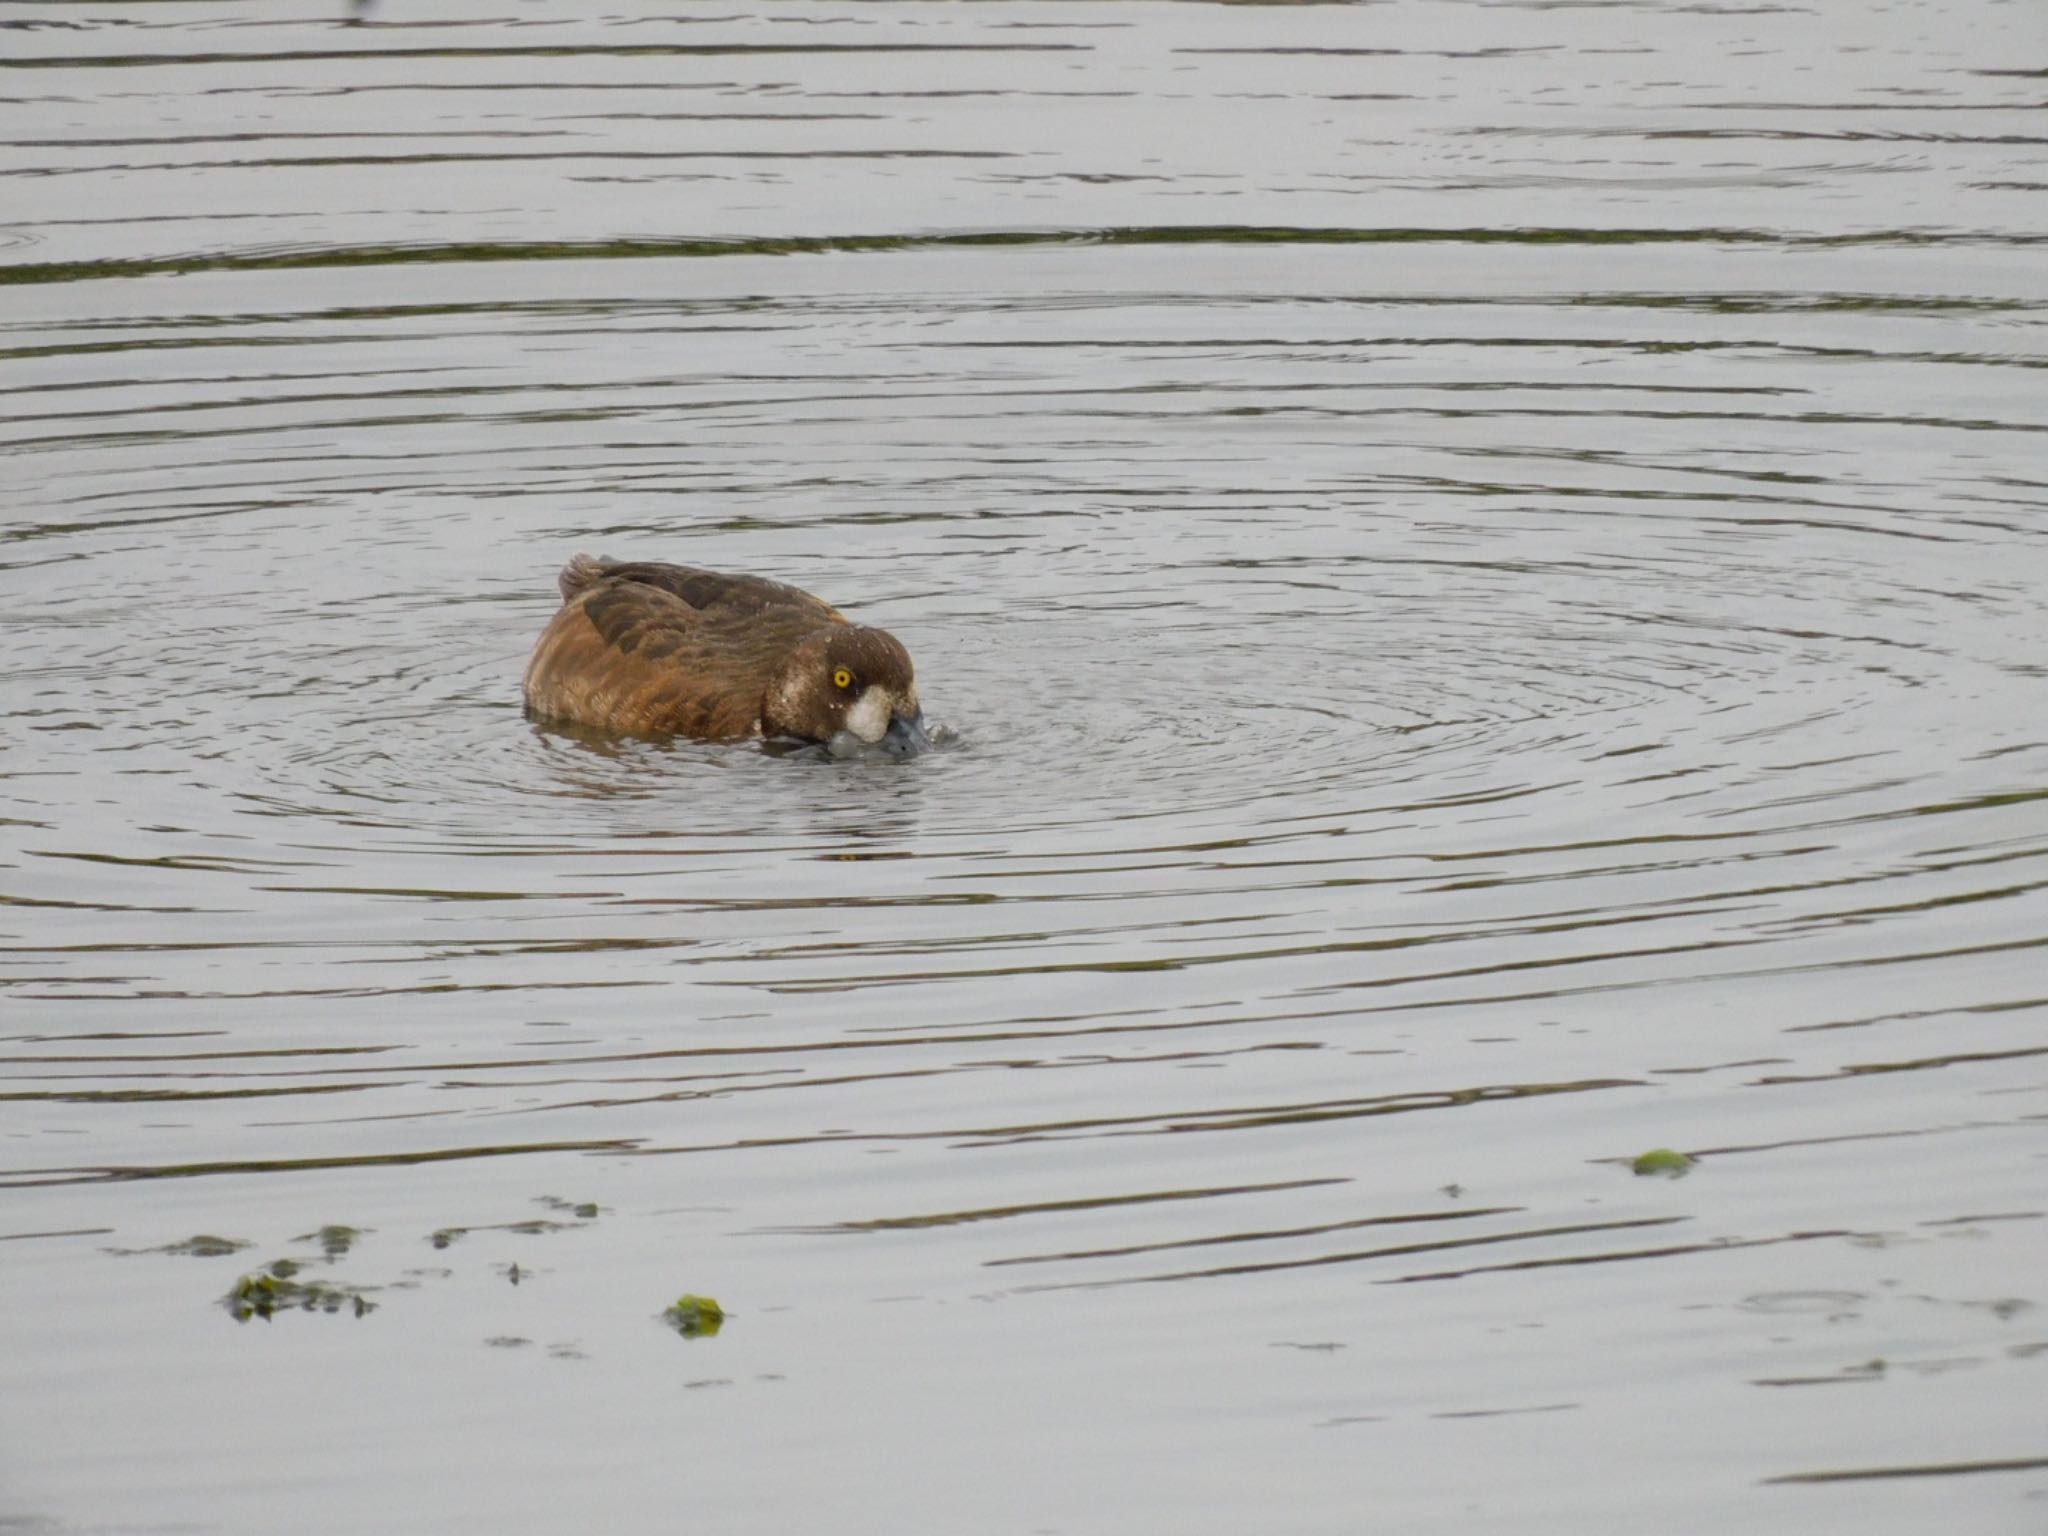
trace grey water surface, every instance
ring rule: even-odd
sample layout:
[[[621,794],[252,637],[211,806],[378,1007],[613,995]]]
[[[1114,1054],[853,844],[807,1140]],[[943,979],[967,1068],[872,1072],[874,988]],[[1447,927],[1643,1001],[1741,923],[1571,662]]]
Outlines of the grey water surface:
[[[778,5],[10,0],[0,35],[0,1530],[31,1532],[1175,1532],[2041,1532],[2048,1510],[2048,15],[2040,0],[1283,4],[782,1]],[[910,763],[825,763],[734,745],[591,740],[526,722],[518,675],[576,549],[760,572],[807,587],[908,644],[942,749]],[[228,1298],[287,1258],[313,1310]],[[719,1300],[724,1327],[686,1338],[662,1314],[684,1292]],[[1681,1179],[1632,1172],[1657,1147],[1698,1159]]]

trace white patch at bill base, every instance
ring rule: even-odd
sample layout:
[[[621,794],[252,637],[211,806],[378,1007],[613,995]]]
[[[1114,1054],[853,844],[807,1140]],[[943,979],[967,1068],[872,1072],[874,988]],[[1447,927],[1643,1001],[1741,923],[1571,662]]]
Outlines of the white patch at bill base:
[[[872,744],[880,742],[888,731],[893,714],[894,697],[890,689],[879,685],[872,685],[865,689],[844,717],[844,728],[866,743]]]

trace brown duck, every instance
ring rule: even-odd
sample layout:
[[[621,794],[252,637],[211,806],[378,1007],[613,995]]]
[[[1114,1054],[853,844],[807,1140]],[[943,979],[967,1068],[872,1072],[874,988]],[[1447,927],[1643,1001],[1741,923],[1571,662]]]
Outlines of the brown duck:
[[[854,624],[833,607],[800,589],[754,576],[725,574],[663,563],[614,561],[577,554],[558,576],[563,603],[535,646],[523,683],[528,715],[636,735],[676,735],[715,741],[787,736],[823,744],[837,756],[871,749],[906,757],[928,748],[911,658],[900,642],[883,630]]]

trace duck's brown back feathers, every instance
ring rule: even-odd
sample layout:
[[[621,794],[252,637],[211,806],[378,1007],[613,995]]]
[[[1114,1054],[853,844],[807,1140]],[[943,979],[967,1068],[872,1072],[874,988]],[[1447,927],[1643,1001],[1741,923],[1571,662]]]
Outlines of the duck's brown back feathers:
[[[772,608],[788,608],[814,615],[813,624],[849,622],[836,609],[798,588],[756,576],[727,574],[659,562],[621,562],[579,554],[572,557],[557,578],[565,603],[604,584],[647,586],[667,592],[699,612],[727,611],[756,614]]]

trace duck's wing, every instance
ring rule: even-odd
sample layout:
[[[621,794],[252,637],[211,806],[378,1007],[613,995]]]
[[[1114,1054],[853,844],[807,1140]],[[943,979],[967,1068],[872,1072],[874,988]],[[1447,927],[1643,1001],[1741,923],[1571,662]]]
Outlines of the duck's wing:
[[[541,636],[525,676],[525,696],[529,713],[615,731],[644,734],[680,734],[706,739],[734,739],[758,733],[765,688],[791,647],[825,624],[845,621],[827,605],[795,588],[750,577],[727,576],[676,566],[606,562],[596,579],[579,583]]]
[[[759,614],[771,609],[787,608],[806,615],[814,629],[819,624],[848,622],[842,613],[802,589],[755,576],[727,574],[660,562],[620,562],[578,554],[564,569],[559,580],[565,602],[604,583],[629,583],[660,589],[702,613]]]

